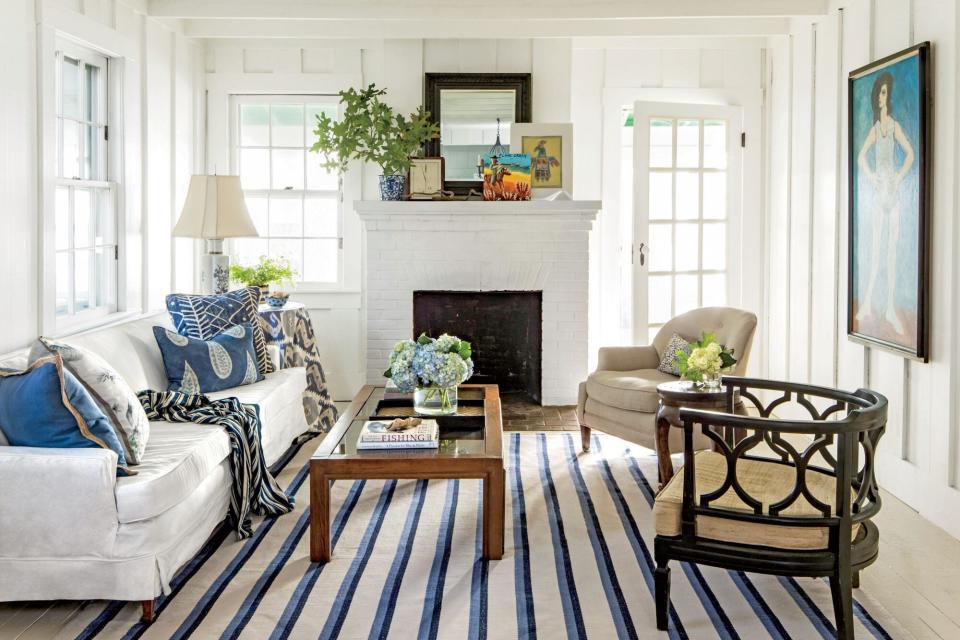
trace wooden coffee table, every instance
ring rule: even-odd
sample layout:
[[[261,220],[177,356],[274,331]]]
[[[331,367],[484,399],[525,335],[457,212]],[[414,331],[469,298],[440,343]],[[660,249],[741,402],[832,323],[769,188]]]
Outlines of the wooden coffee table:
[[[485,559],[496,560],[502,558],[504,538],[505,475],[502,448],[502,421],[498,385],[467,385],[460,385],[458,415],[436,417],[439,423],[441,446],[437,449],[356,450],[356,442],[364,422],[369,419],[413,416],[412,394],[389,393],[381,386],[364,386],[321,443],[310,461],[310,555],[313,562],[328,562],[331,558],[330,509],[330,481],[342,479],[478,479],[483,480],[483,529],[482,554]]]

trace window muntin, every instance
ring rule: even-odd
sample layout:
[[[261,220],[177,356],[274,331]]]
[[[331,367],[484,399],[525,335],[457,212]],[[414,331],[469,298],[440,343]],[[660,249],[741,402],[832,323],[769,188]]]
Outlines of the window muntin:
[[[108,178],[108,121],[107,100],[108,60],[94,51],[70,43],[59,42],[55,56],[55,97],[56,141],[53,243],[55,276],[54,311],[58,324],[79,321],[86,317],[115,311],[117,306],[117,258],[119,253],[116,202],[116,183]]]
[[[320,155],[310,152],[317,114],[324,113],[334,119],[339,114],[336,96],[306,96],[285,95],[281,96],[233,96],[233,160],[240,176],[248,208],[260,237],[236,239],[231,244],[231,254],[243,264],[255,262],[262,255],[287,258],[297,273],[297,285],[334,285],[342,282],[342,199],[337,174],[322,168]]]

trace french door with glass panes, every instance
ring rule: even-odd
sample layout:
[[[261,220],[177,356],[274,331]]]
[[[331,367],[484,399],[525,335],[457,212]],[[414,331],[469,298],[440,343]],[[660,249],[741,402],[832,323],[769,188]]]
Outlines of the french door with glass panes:
[[[634,107],[634,168],[633,309],[634,337],[638,344],[647,344],[668,320],[697,307],[724,306],[739,299],[739,230],[741,199],[741,154],[742,108],[733,106],[635,102]]]

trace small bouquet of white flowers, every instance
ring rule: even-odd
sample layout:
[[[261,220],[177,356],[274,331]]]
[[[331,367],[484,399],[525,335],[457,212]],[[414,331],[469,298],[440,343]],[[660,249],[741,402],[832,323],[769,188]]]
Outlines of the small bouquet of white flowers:
[[[704,332],[699,341],[690,343],[690,349],[689,353],[682,351],[678,353],[675,362],[682,378],[692,381],[699,387],[718,387],[720,382],[720,374],[729,371],[737,361],[733,356],[733,350],[725,348],[717,342],[715,334]]]
[[[434,339],[424,333],[415,341],[407,339],[396,344],[390,356],[390,365],[384,373],[385,377],[391,380],[402,393],[415,392],[414,402],[416,410],[420,413],[435,414],[456,412],[456,387],[471,377],[474,371],[471,343],[446,334]]]

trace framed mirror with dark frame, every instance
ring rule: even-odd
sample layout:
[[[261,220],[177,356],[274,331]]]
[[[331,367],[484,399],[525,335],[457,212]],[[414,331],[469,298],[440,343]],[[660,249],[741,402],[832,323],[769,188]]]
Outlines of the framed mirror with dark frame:
[[[445,165],[444,189],[458,195],[468,195],[471,190],[482,194],[481,162],[495,143],[499,132],[502,146],[509,148],[510,125],[515,122],[526,123],[531,121],[532,110],[531,73],[426,73],[424,81],[424,109],[429,112],[431,120],[440,126],[440,138],[426,143],[426,156],[443,157]]]

